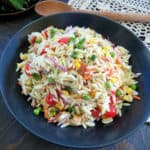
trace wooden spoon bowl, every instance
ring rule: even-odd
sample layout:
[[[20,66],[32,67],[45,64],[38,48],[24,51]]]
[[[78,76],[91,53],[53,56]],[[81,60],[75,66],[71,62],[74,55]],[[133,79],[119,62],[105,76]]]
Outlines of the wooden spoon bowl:
[[[64,12],[72,11],[73,10],[71,6],[70,6],[65,3],[59,1],[51,0],[45,0],[47,1],[42,1],[36,4],[35,7],[35,11],[38,12],[39,15],[46,16],[53,13]]]

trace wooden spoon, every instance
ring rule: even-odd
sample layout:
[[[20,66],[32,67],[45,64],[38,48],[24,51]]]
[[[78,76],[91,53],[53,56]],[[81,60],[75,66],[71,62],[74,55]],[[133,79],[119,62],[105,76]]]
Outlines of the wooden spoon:
[[[35,5],[35,9],[36,13],[42,16],[47,16],[54,13],[67,12],[77,12],[88,13],[95,14],[107,17],[114,20],[126,21],[137,22],[150,22],[150,14],[134,13],[130,13],[116,12],[104,10],[97,11],[83,10],[78,10],[73,8],[69,5],[63,2],[62,2],[55,0],[47,0],[39,2]]]

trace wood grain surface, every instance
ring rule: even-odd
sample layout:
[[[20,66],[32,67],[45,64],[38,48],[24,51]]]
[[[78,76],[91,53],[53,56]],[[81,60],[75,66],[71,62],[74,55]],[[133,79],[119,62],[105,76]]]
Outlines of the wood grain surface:
[[[0,150],[34,150],[32,149],[41,150],[71,150],[73,149],[63,147],[49,143],[33,135],[21,126],[12,116],[8,111],[2,99],[2,97],[0,94]],[[38,17],[34,12],[30,12],[30,13],[12,18],[0,18],[0,56],[9,40],[19,29],[25,25]],[[150,126],[146,126],[144,123],[141,128],[137,131],[133,135],[114,145],[108,146],[110,147],[103,148],[100,150],[150,150]],[[13,98],[12,101],[13,103]]]

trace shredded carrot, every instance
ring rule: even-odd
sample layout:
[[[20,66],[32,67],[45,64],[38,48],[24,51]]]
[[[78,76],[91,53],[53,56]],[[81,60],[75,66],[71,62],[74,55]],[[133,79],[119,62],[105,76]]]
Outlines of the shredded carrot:
[[[56,49],[56,47],[51,48],[52,51],[55,51]]]
[[[120,58],[116,58],[116,64],[121,64],[121,62]]]
[[[43,106],[44,116],[47,120],[49,118],[48,111],[48,105],[44,104]]]
[[[113,75],[113,71],[114,70],[110,69],[109,70],[108,76],[112,76]]]
[[[140,100],[141,98],[139,96],[135,95],[132,97],[136,100]]]
[[[91,97],[95,97],[96,91],[92,89],[89,93],[89,94]]]
[[[69,71],[73,70],[73,67],[71,66],[72,67],[68,67],[67,70]]]
[[[74,121],[77,122],[81,122],[81,118],[82,120],[81,116],[77,115],[74,115],[73,118]]]
[[[83,78],[84,80],[88,80],[92,78],[92,76],[90,75],[84,75]]]
[[[93,73],[91,72],[96,72],[97,71],[96,68],[88,68],[87,67],[86,72]]]
[[[107,57],[103,56],[101,56],[101,59],[106,62],[109,62],[110,61]]]
[[[82,96],[80,95],[76,95],[75,98],[78,99],[82,99]]]
[[[79,67],[78,72],[79,74],[84,75],[87,69],[87,64],[82,62],[81,61],[80,68]]]

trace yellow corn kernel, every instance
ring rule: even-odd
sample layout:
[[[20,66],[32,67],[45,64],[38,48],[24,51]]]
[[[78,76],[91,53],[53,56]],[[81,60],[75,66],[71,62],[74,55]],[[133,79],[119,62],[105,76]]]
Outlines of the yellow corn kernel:
[[[126,93],[131,94],[133,93],[133,91],[130,87],[126,86],[125,85],[124,89]]]
[[[121,64],[117,64],[118,67],[121,68],[122,68],[122,65]]]
[[[26,60],[28,55],[27,54],[27,53],[22,54],[21,52],[20,57],[22,60]]]
[[[65,107],[64,106],[61,101],[58,101],[55,105],[55,107],[59,109],[60,110],[61,110]]]
[[[40,102],[41,105],[44,105],[45,101],[45,99],[41,99]]]
[[[96,42],[95,39],[96,38],[90,38],[89,42],[90,44],[94,44]]]
[[[75,61],[74,59],[74,67],[77,69],[79,69],[81,65],[81,64],[80,60],[76,59]]]
[[[132,96],[130,95],[125,95],[123,98],[123,100],[128,102],[132,102]]]
[[[109,46],[104,46],[102,49],[102,50],[107,51],[112,48]]]
[[[17,63],[17,70],[22,69],[24,68],[24,64],[22,63]]]
[[[114,83],[116,82],[116,78],[111,78],[111,82]]]
[[[68,96],[69,95],[68,91],[65,91],[64,89],[63,94],[63,95]]]

